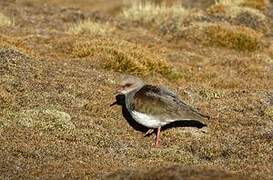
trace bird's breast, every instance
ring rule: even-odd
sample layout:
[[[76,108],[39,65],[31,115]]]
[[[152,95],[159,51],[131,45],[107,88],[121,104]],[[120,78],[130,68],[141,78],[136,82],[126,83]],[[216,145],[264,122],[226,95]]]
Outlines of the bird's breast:
[[[157,128],[167,124],[166,122],[162,121],[159,119],[150,115],[135,111],[132,111],[132,116],[136,122],[138,122],[140,124],[149,128]]]

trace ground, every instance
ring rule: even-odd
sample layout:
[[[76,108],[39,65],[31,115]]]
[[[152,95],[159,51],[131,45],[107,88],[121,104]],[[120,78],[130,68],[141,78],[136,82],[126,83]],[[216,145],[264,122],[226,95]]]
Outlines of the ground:
[[[72,179],[79,178],[100,179],[181,179],[267,179],[273,179],[273,78],[273,20],[273,4],[269,1],[198,1],[182,1],[182,8],[178,2],[160,0],[138,4],[120,0],[111,1],[101,0],[58,1],[48,0],[0,1],[0,160],[0,179],[31,179],[35,178],[56,179]],[[122,116],[121,108],[117,106],[109,106],[115,99],[115,86],[126,75],[138,76],[148,83],[168,87],[187,103],[211,118],[203,120],[207,127],[202,128],[174,126],[163,131],[161,137],[161,148],[153,148],[154,134],[143,138],[143,132],[132,127]]]

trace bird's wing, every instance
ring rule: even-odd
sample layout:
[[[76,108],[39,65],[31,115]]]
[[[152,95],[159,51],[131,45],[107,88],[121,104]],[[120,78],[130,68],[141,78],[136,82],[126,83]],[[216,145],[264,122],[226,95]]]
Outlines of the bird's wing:
[[[132,108],[134,110],[138,112],[145,113],[149,114],[163,121],[186,120],[201,120],[205,117],[204,116],[189,106],[184,103],[183,101],[179,100],[177,96],[172,92],[164,88],[160,88],[155,86],[150,85],[146,85],[136,93],[133,99]]]

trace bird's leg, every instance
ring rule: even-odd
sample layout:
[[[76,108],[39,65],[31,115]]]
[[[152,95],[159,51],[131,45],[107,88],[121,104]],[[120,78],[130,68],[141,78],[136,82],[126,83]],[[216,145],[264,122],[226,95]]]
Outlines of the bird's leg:
[[[154,129],[149,129],[144,135],[144,137],[154,132]]]
[[[155,146],[156,148],[160,147],[160,133],[161,127],[158,127],[157,132]]]

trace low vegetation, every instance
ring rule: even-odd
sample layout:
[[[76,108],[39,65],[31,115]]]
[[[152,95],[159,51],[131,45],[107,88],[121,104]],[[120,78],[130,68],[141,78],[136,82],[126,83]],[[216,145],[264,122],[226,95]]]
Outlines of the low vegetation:
[[[249,3],[252,1],[216,1],[216,3],[209,7],[207,11],[211,16],[220,18],[230,22],[233,24],[238,25],[243,25],[254,29],[258,31],[265,32],[269,32],[268,28],[267,18],[262,11],[251,6],[249,6],[245,5]]]
[[[13,25],[13,21],[8,17],[1,13],[0,14],[0,27],[5,27],[12,26]]]
[[[197,42],[201,43],[207,46],[225,47],[227,48],[234,49],[242,51],[254,51],[262,48],[262,44],[261,39],[262,37],[262,33],[257,32],[253,29],[241,26],[234,26],[229,24],[207,23],[197,23],[185,29],[183,33],[182,32],[182,37]]]
[[[111,25],[107,23],[103,23],[95,22],[91,20],[83,20],[85,21],[80,21],[79,23],[71,25],[71,26],[68,31],[69,33],[76,34],[84,34],[101,35],[109,35],[114,32],[115,28]]]
[[[211,24],[204,26],[204,32],[208,39],[210,45],[213,45],[241,50],[253,51],[257,50],[261,48],[261,40],[262,34],[259,33],[249,28],[244,27],[240,26],[235,26],[216,24]]]
[[[131,4],[132,5],[128,8],[124,9],[120,16],[129,22],[134,22],[144,26],[152,27],[159,31],[161,31],[165,33],[170,32],[174,32],[179,31],[182,27],[184,22],[186,22],[190,20],[190,19],[194,19],[202,16],[202,15],[201,11],[193,10],[185,8],[180,4],[176,4],[168,5],[164,3],[159,4],[151,3],[147,2],[143,3],[136,2]]]
[[[108,38],[99,38],[91,41],[85,42],[81,42],[75,43],[75,46],[73,47],[72,54],[76,57],[81,57],[79,58],[90,56],[94,56],[99,58],[104,68],[111,69],[118,72],[126,72],[138,75],[142,75],[145,76],[150,75],[154,73],[158,73],[166,77],[170,76],[173,72],[172,68],[162,56],[149,50],[149,48],[122,40]]]
[[[146,0],[141,2],[116,0],[110,1],[80,0],[76,2],[71,0],[26,0],[16,1],[0,1],[1,13],[5,14],[4,24],[0,26],[0,179],[125,179],[129,177],[137,179],[169,179],[173,178],[204,179],[272,179],[273,166],[272,162],[273,142],[273,81],[272,77],[273,63],[273,33],[272,2],[264,0],[185,1],[181,4],[174,0]],[[208,126],[204,128],[186,127],[188,122],[180,122],[162,130],[161,149],[153,148],[155,133],[143,138],[144,128],[136,128],[123,117],[122,110],[119,106],[108,107],[115,99],[116,84],[126,75],[136,75],[149,84],[164,86],[176,93],[182,100],[210,118],[203,121]]]

